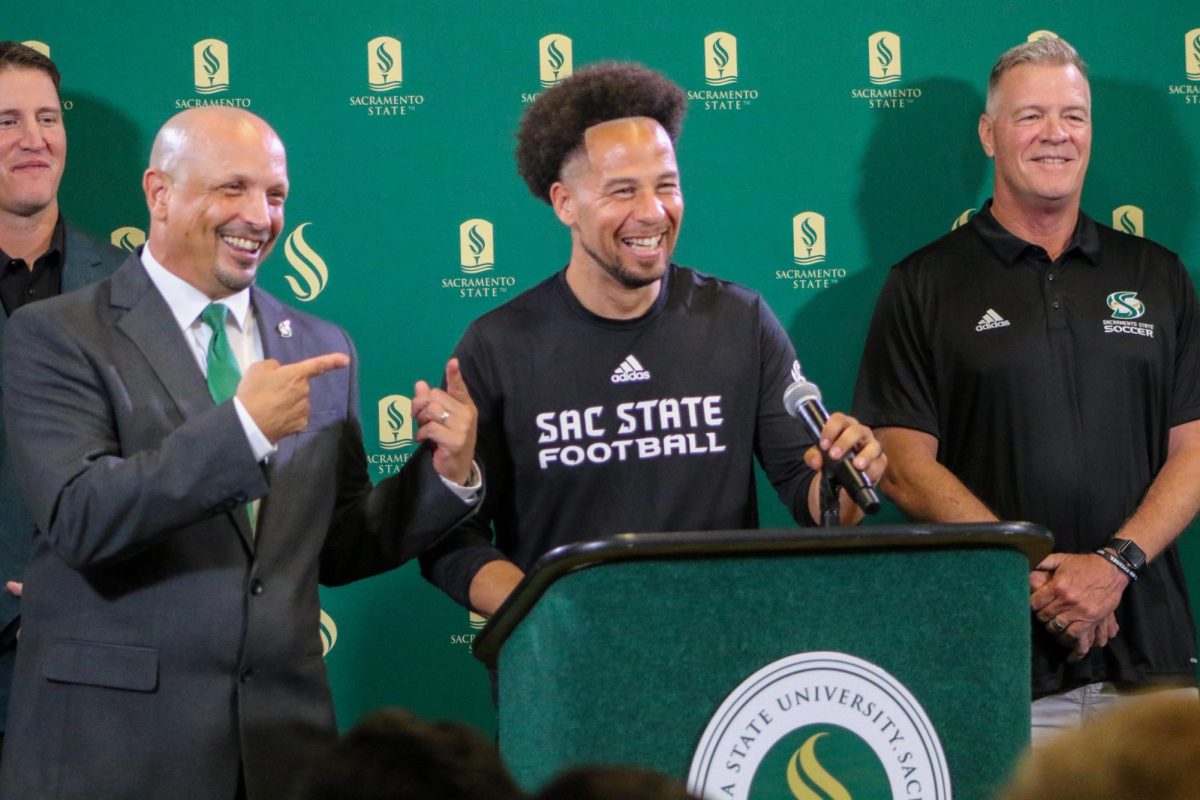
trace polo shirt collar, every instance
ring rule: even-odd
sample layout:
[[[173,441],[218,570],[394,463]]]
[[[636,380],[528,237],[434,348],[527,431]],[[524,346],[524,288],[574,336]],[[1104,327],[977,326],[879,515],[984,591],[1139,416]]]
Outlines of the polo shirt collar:
[[[992,201],[990,198],[972,219],[971,224],[987,245],[1006,266],[1012,266],[1022,258],[1035,253],[1045,253],[1040,246],[1025,241],[1012,234],[997,221],[991,212]],[[1059,260],[1077,251],[1094,265],[1098,263],[1100,254],[1099,237],[1096,223],[1080,210],[1076,227],[1071,240]]]

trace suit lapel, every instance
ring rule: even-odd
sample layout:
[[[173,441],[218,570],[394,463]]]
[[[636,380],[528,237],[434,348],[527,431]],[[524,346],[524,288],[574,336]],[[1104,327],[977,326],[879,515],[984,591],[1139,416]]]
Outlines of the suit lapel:
[[[111,302],[116,311],[125,310],[117,319],[116,325],[142,353],[185,421],[214,407],[206,380],[167,303],[154,286],[141,263],[140,251],[132,254],[113,276]],[[240,505],[229,512],[247,549],[253,553],[253,537],[246,508]]]
[[[65,252],[68,257],[64,262],[61,291],[65,294],[95,281],[99,276],[96,271],[102,265],[102,260],[87,237],[80,234],[68,225],[65,236]]]

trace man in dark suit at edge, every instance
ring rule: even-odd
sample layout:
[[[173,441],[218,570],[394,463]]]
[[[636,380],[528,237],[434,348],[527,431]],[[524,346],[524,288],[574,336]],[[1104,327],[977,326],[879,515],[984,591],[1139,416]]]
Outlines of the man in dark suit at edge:
[[[24,627],[14,682],[8,757],[0,774],[0,796],[7,798],[286,798],[307,761],[335,734],[332,704],[319,637],[318,582],[336,585],[390,569],[415,555],[471,513],[482,485],[473,462],[476,412],[454,360],[447,365],[445,391],[418,381],[412,406],[423,444],[401,473],[371,488],[358,419],[358,392],[352,343],[340,328],[284,306],[252,283],[282,228],[288,182],[284,146],[264,120],[239,108],[208,107],[181,112],[160,129],[143,182],[151,219],[149,240],[108,281],[14,315],[5,344],[5,403],[13,434],[12,451],[38,532],[24,592]]]
[[[57,193],[65,165],[67,144],[59,92],[61,77],[53,61],[35,49],[14,41],[0,41],[0,272],[0,344],[3,338],[8,316],[27,303],[51,297],[106,277],[120,264],[124,254],[67,223],[59,211]],[[0,409],[0,578],[19,579],[29,558],[35,526],[20,497],[16,474],[8,457],[3,413]],[[20,583],[8,581],[9,593],[0,592],[0,744],[3,740],[3,721],[7,708],[18,625]]]

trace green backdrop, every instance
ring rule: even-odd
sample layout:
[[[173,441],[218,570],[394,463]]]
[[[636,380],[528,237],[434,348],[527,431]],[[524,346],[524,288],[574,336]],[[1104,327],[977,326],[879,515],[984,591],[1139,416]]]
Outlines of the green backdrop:
[[[71,156],[61,195],[66,213],[78,225],[132,247],[148,224],[139,181],[155,130],[170,114],[191,104],[216,102],[248,107],[273,123],[288,147],[292,185],[285,233],[260,281],[276,295],[348,328],[360,349],[364,435],[377,477],[397,467],[411,448],[406,404],[416,378],[434,380],[468,322],[564,265],[569,238],[547,208],[529,195],[512,168],[513,130],[527,102],[547,83],[584,64],[604,59],[637,59],[665,72],[688,90],[693,102],[678,149],[688,207],[677,260],[761,290],[790,332],[808,376],[821,385],[831,408],[848,406],[867,322],[886,269],[900,257],[943,233],[990,194],[990,174],[975,133],[989,68],[1000,52],[1041,30],[1071,39],[1091,65],[1096,135],[1084,210],[1104,222],[1137,230],[1179,252],[1200,271],[1200,232],[1196,227],[1200,114],[1200,7],[1194,2],[893,2],[602,2],[372,2],[176,0],[172,2],[66,0],[10,5],[0,14],[0,37],[45,43],[62,70]],[[412,565],[394,573],[323,594],[329,665],[342,727],[379,705],[399,704],[431,717],[460,718],[494,731],[495,717],[485,672],[468,651],[476,627],[466,612],[424,583]],[[1200,575],[1200,547],[1192,534],[1183,542],[1195,589]],[[788,524],[776,499],[762,494],[765,525]]]

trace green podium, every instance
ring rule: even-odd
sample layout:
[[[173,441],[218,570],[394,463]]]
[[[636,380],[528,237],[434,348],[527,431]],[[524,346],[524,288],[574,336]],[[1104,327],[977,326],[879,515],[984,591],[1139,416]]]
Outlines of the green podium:
[[[1026,522],[986,524],[620,535],[556,549],[541,560],[475,640],[475,654],[498,671],[500,749],[518,781],[533,789],[568,765],[597,762],[642,765],[688,780],[691,791],[706,798],[990,798],[1004,781],[1030,733],[1028,571],[1052,549],[1050,533]]]

